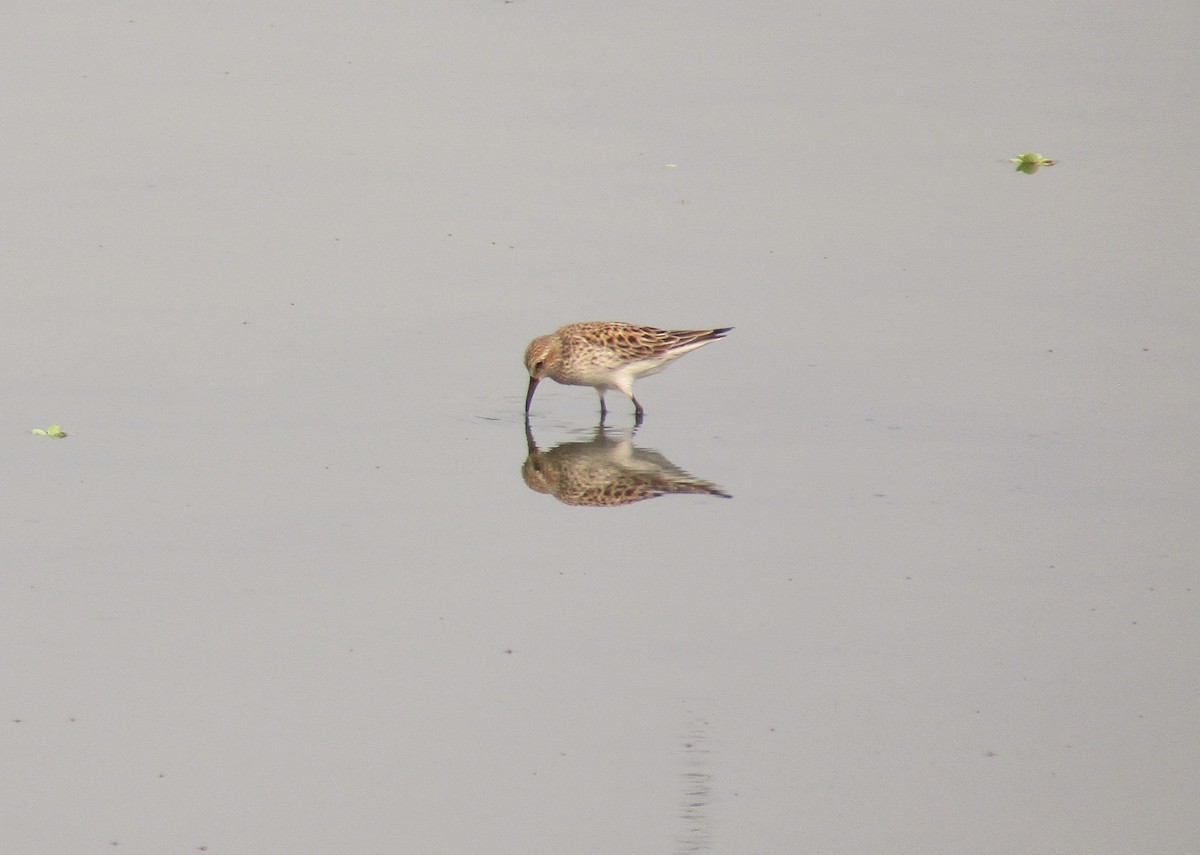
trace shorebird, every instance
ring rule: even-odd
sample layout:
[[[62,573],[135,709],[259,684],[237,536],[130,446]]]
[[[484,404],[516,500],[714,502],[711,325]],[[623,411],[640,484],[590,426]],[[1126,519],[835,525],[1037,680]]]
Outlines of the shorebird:
[[[606,417],[605,393],[614,388],[629,397],[635,407],[635,423],[642,423],[644,409],[633,394],[633,382],[640,377],[655,374],[682,355],[723,337],[731,328],[696,330],[665,330],[652,327],[618,322],[585,322],[566,325],[551,334],[534,339],[525,350],[524,361],[530,376],[525,407],[527,416],[537,384],[547,376],[561,384],[593,387],[599,394],[601,421]]]

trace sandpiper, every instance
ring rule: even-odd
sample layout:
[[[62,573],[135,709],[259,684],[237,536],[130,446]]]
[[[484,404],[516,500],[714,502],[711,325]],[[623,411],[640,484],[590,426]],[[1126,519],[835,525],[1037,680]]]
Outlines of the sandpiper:
[[[530,376],[525,407],[526,415],[540,379],[548,377],[561,384],[594,387],[600,398],[602,422],[606,414],[605,393],[612,388],[618,390],[630,398],[635,407],[635,423],[642,423],[644,409],[633,394],[633,383],[637,378],[657,373],[679,356],[723,337],[733,327],[698,330],[665,330],[647,326],[618,322],[584,322],[565,325],[551,334],[534,339],[525,350],[524,361]]]

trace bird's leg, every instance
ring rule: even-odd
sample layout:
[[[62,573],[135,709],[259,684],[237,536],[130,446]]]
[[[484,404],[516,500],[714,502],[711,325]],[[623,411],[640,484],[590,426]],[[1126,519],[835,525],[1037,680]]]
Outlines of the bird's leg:
[[[604,393],[603,390],[597,390],[600,400],[600,424],[604,423],[607,412]]]
[[[636,398],[631,395],[631,399],[635,406],[635,426],[639,426],[642,424],[644,416],[644,410]]]

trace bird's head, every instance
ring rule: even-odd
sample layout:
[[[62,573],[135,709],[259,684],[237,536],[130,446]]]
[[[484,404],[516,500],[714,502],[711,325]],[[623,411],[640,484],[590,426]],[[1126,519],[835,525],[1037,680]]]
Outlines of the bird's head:
[[[540,380],[549,374],[552,366],[557,358],[560,345],[557,339],[553,335],[548,335],[537,338],[530,342],[524,354],[524,362],[530,377],[526,401],[525,411],[528,413],[535,390]]]

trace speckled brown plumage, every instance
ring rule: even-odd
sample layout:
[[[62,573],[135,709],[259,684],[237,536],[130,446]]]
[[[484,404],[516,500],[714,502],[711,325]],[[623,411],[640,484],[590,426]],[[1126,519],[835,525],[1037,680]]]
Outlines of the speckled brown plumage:
[[[550,494],[565,504],[576,506],[605,507],[624,505],[672,493],[703,494],[729,498],[729,494],[716,485],[693,476],[673,464],[658,452],[633,446],[631,434],[614,438],[599,428],[591,441],[564,443],[544,453],[538,449],[531,432],[527,430],[528,454],[521,473],[528,487],[538,492]]]
[[[566,325],[551,334],[535,338],[525,350],[524,361],[530,377],[526,400],[527,414],[537,385],[546,376],[562,384],[594,387],[600,398],[602,420],[606,414],[605,393],[613,388],[620,391],[634,402],[636,421],[640,424],[644,411],[631,390],[635,379],[657,373],[679,356],[723,337],[733,328],[719,328],[699,330],[666,330],[648,326],[617,322],[585,322]]]

